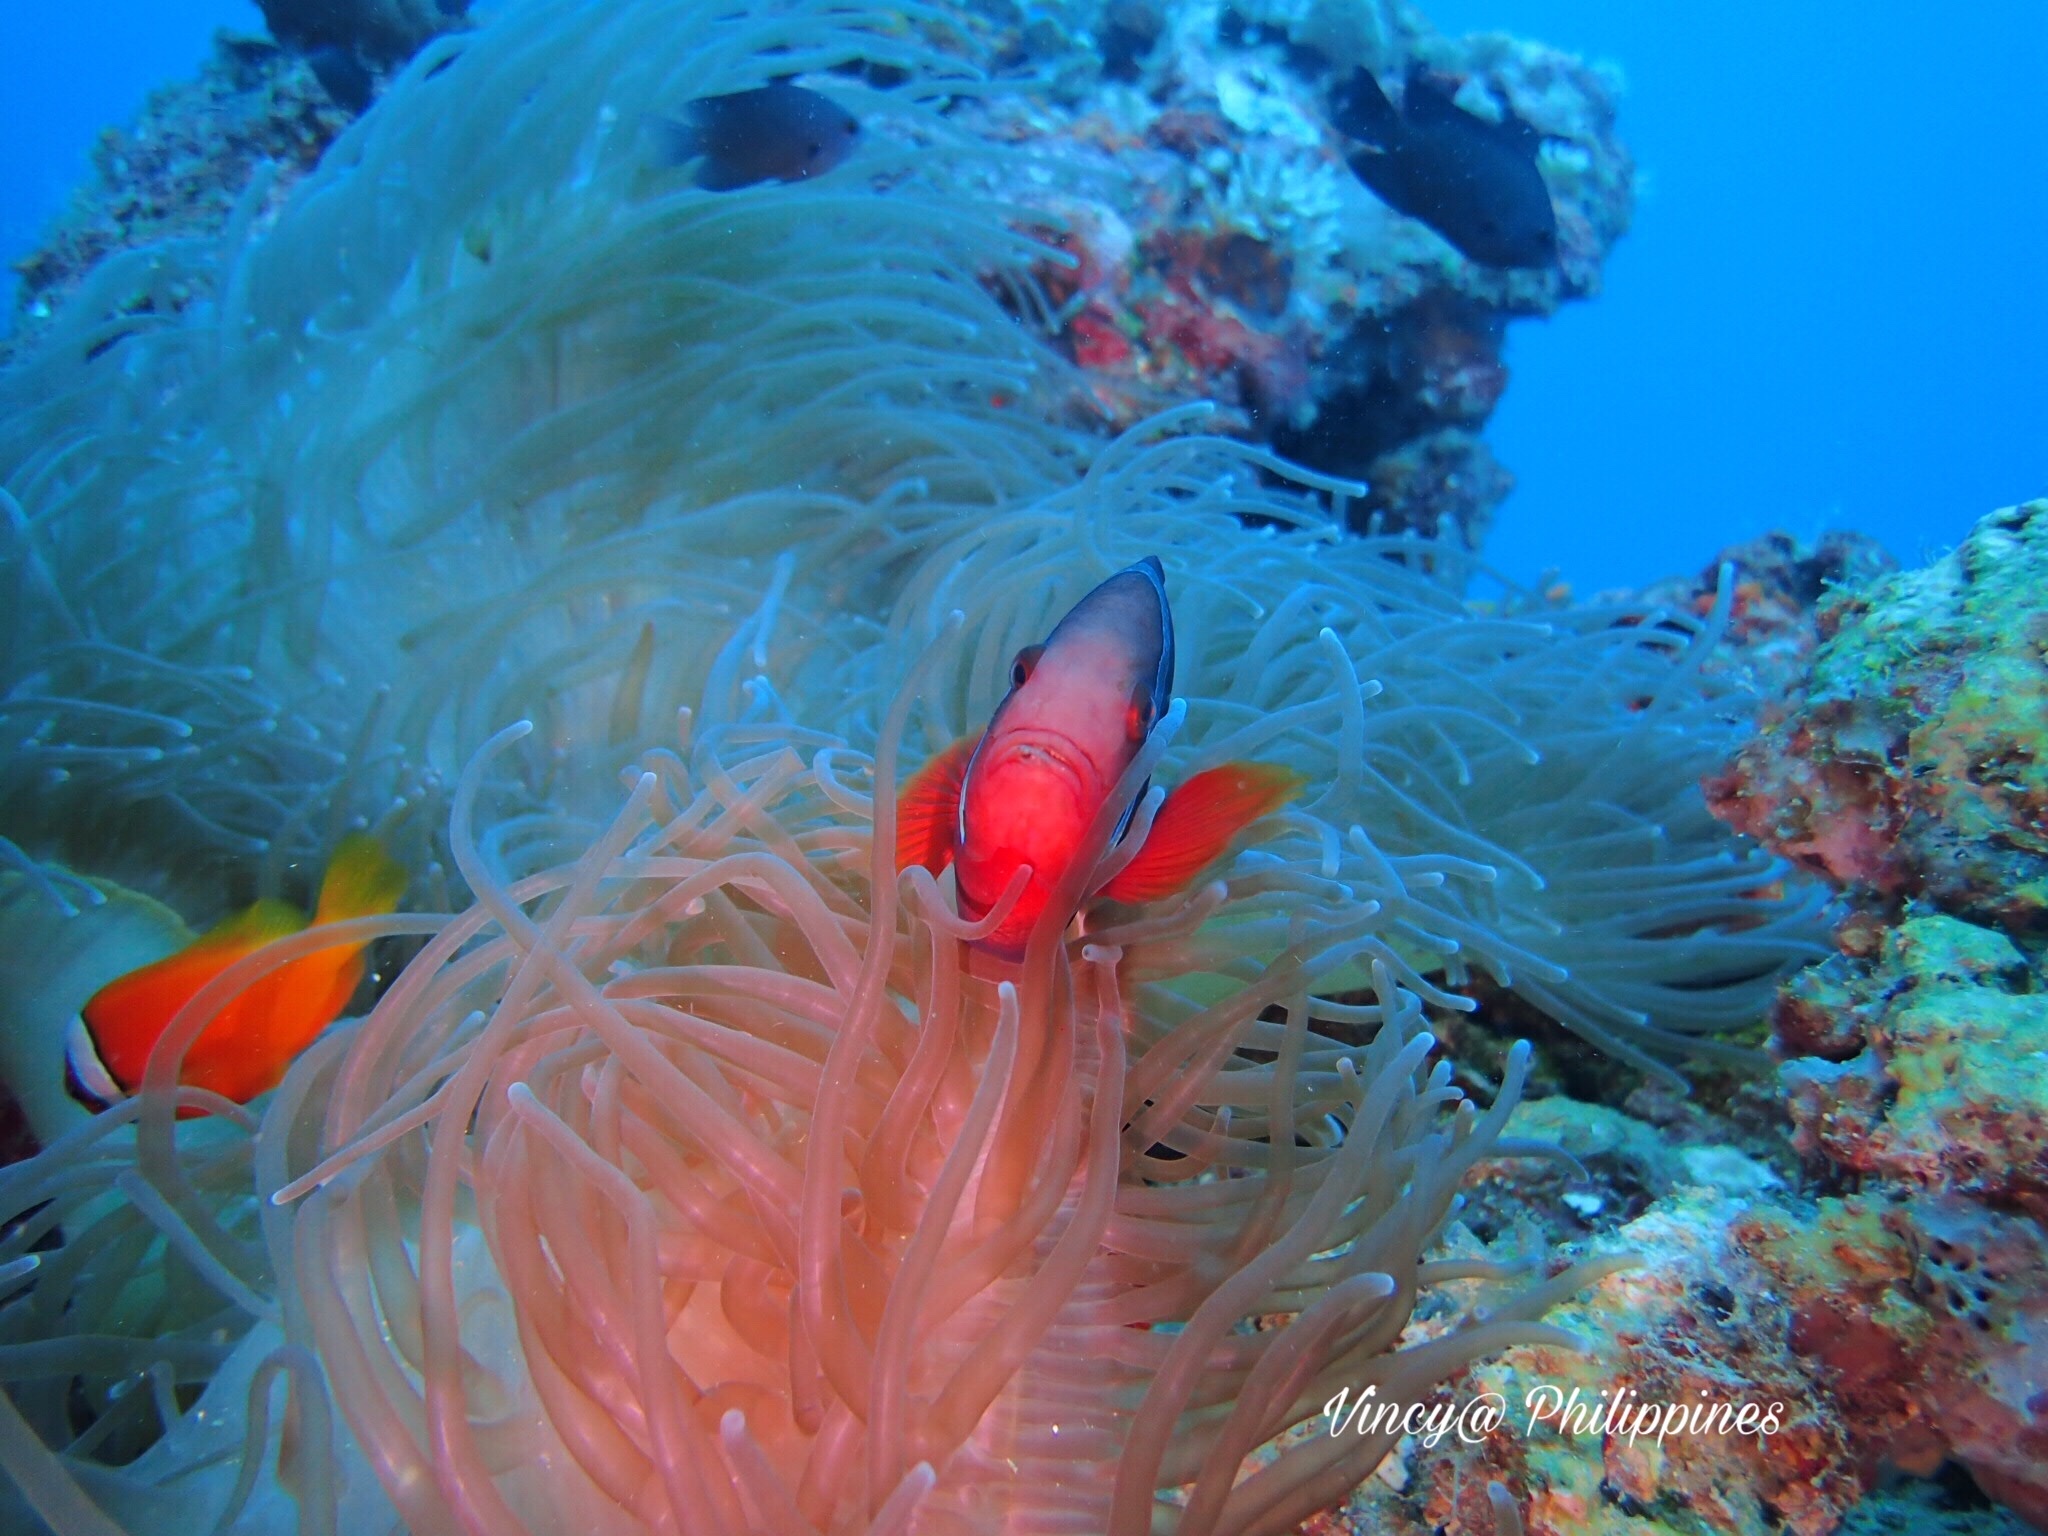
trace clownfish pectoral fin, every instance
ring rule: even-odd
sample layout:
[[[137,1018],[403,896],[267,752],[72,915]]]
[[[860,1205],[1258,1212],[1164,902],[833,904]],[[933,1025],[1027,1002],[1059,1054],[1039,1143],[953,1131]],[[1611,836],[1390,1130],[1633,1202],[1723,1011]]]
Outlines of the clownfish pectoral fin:
[[[979,740],[978,734],[963,737],[928,761],[902,788],[897,805],[897,870],[919,865],[938,875],[954,858],[959,805],[966,771]]]
[[[337,846],[322,884],[313,921],[318,924],[393,912],[409,883],[408,871],[390,856],[379,839],[369,832],[350,833]]]
[[[1234,836],[1251,822],[1276,809],[1300,789],[1305,780],[1293,770],[1257,763],[1230,763],[1194,776],[1169,794],[1156,815],[1141,851],[1099,892],[1104,898],[1127,903],[1151,902],[1186,888],[1200,871],[1223,853]]]

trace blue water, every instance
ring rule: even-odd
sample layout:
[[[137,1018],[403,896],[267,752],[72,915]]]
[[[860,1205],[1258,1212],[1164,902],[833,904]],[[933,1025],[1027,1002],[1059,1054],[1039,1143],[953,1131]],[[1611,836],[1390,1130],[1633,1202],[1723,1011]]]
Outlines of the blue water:
[[[1636,226],[1612,256],[1602,297],[1511,332],[1513,383],[1488,432],[1521,485],[1503,509],[1488,554],[1522,580],[1554,565],[1582,592],[1701,566],[1724,544],[1779,526],[1807,536],[1829,526],[1861,529],[1913,564],[1956,542],[1983,511],[2048,491],[2048,120],[2039,99],[2048,71],[2048,2],[1981,0],[1943,12],[1842,0],[1786,6],[1765,0],[1687,7],[1627,5],[1600,0],[1428,0],[1423,9],[1445,31],[1509,29],[1620,64],[1629,82],[1619,127],[1644,173]],[[9,104],[0,145],[0,255],[16,261],[85,170],[97,129],[131,114],[151,84],[194,70],[215,26],[261,27],[251,0],[99,0],[88,6],[0,0],[0,98]]]

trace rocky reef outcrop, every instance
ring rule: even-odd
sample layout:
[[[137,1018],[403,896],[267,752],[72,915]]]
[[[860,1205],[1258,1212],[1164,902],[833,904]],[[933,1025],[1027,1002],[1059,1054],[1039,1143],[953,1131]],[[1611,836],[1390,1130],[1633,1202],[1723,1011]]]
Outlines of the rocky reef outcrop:
[[[1755,738],[1707,789],[1723,818],[1833,881],[1849,914],[1837,928],[1838,955],[1786,982],[1772,1016],[1772,1043],[1795,1142],[1818,1200],[1795,1210],[1751,1212],[1735,1234],[1792,1308],[1791,1348],[1808,1361],[1859,1465],[1930,1473],[1950,1460],[2021,1517],[2048,1528],[2048,978],[2042,962],[2048,884],[2048,501],[1988,515],[1958,548],[1930,566],[1831,594],[1818,610],[1822,643]]]
[[[1991,513],[1954,551],[1932,565],[1828,600],[1819,611],[1823,640],[1806,681],[1707,790],[1718,814],[1734,826],[1841,885],[1855,902],[1888,913],[1910,899],[2006,931],[2048,935],[2048,603],[2048,500]]]
[[[463,23],[471,0],[257,0],[271,35],[289,48],[308,53],[324,48],[343,49],[386,67],[406,60],[428,39]]]
[[[1734,1089],[1710,1080],[1684,1105],[1589,1072],[1562,1073],[1557,1086],[1608,1102],[1539,1096],[1518,1113],[1516,1130],[1570,1152],[1574,1166],[1483,1166],[1450,1247],[1541,1262],[1625,1245],[1641,1262],[1558,1311],[1585,1349],[1523,1348],[1468,1373],[1444,1402],[1498,1401],[1507,1417],[1491,1435],[1415,1437],[1320,1528],[1334,1536],[1398,1526],[1484,1531],[1485,1485],[1500,1480],[1525,1504],[1530,1531],[1615,1536],[2013,1532],[2048,1527],[2048,990],[2038,913],[2036,770],[2048,584],[2040,562],[2048,505],[1995,512],[1953,554],[1904,574],[1868,541],[1833,534],[1811,546],[1778,534],[1727,550],[1706,572],[1650,589],[1672,612],[1701,611],[1729,566],[1729,643],[1713,665],[1744,670],[1769,698],[1761,732],[1708,787],[1720,812],[1810,869],[1836,889],[1837,954],[1786,981],[1766,1021],[1775,1077]],[[1645,1432],[1639,1414],[1671,1406],[1752,1400],[1780,1410],[1765,1433]],[[1576,1426],[1529,1411],[1573,1392],[1592,1412]],[[1487,1059],[1476,1032],[1460,1053]]]
[[[1062,256],[1038,270],[1059,341],[1086,373],[1098,408],[1122,425],[1173,399],[1212,398],[1226,406],[1226,428],[1319,470],[1367,481],[1372,491],[1347,509],[1355,527],[1446,535],[1475,548],[1513,480],[1478,435],[1508,383],[1502,350],[1508,321],[1597,293],[1606,253],[1629,226],[1634,166],[1615,134],[1617,78],[1558,50],[1497,34],[1448,39],[1408,5],[1202,4],[1162,7],[1126,0],[1084,0],[1001,15],[1000,53],[1048,71],[1048,93],[991,95],[967,113],[987,135],[1028,144],[1049,164],[1046,186],[1016,188],[1020,201],[1043,209]],[[1332,125],[1331,93],[1357,67],[1391,80],[1421,69],[1480,120],[1520,119],[1542,138],[1538,164],[1558,220],[1558,261],[1545,268],[1501,269],[1471,261],[1426,223],[1388,208],[1345,163],[1356,146]]]
[[[1777,1010],[1775,1039],[1798,1148],[1834,1195],[1822,1199],[1809,1222],[1752,1222],[1752,1241],[1783,1291],[1796,1299],[1793,1346],[1818,1364],[1864,1458],[1927,1473],[1953,1456],[1989,1491],[2040,1525],[2048,1518],[2048,1235],[2048,995],[2039,966],[2003,935],[1939,915],[1923,915],[1887,928],[1850,925],[1846,953],[1788,982]]]
[[[260,0],[269,36],[222,31],[196,79],[170,82],[153,91],[133,122],[104,129],[90,156],[94,174],[74,192],[33,252],[15,263],[19,277],[13,335],[0,339],[0,362],[41,335],[53,314],[108,254],[168,240],[219,241],[237,226],[266,226],[297,182],[313,169],[343,128],[370,105],[385,80],[433,37],[466,25],[469,0]],[[211,295],[188,290],[169,297],[179,307]]]
[[[315,165],[349,120],[303,59],[267,39],[222,34],[196,80],[169,83],[152,92],[134,123],[105,129],[92,150],[93,177],[75,190],[36,248],[14,265],[19,276],[13,332],[0,340],[0,361],[31,348],[58,311],[109,254],[164,241],[219,241],[242,208],[249,220],[267,224],[297,181]],[[168,297],[179,309],[205,294],[186,286]],[[156,301],[135,298],[132,309]]]

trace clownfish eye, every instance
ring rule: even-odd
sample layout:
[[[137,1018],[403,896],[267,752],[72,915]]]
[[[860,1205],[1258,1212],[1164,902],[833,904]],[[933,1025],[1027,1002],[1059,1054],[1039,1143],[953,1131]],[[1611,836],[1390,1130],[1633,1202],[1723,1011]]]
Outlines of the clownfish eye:
[[[1134,684],[1127,712],[1126,726],[1128,738],[1135,743],[1142,743],[1149,734],[1155,720],[1155,709],[1149,688],[1144,683]]]
[[[1020,687],[1025,683],[1035,670],[1044,649],[1043,644],[1034,644],[1020,650],[1013,661],[1011,672],[1011,684],[1013,688]]]

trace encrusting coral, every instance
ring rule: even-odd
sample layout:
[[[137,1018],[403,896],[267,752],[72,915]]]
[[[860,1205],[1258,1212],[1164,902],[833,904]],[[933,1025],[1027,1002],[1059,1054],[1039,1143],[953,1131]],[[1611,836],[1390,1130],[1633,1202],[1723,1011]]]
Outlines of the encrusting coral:
[[[1960,917],[2027,934],[2048,930],[2048,627],[2039,596],[2048,577],[2048,502],[2036,501],[1991,513],[1941,561],[1836,597],[1821,610],[1825,639],[1798,694],[1708,787],[1717,812],[1733,825],[1843,884],[1865,903],[1887,904],[1918,897]]]
[[[2048,1439],[2037,1404],[2048,1351],[2048,1004],[2036,967],[2005,936],[1946,916],[1925,914],[1873,933],[1865,922],[1845,934],[1864,954],[1841,954],[1789,981],[1773,1014],[1782,1080],[1800,1150],[1846,1194],[1822,1201],[1818,1221],[1756,1224],[1754,1246],[1799,1314],[1792,1345],[1824,1368],[1858,1456],[1930,1471],[1945,1455],[1963,1463],[1986,1491],[2037,1524],[2048,1518]]]
[[[1837,927],[1838,954],[1787,981],[1770,1017],[1793,1140],[1821,1197],[1801,1206],[1760,1205],[1734,1229],[1735,1241],[1792,1315],[1786,1341],[1814,1376],[1813,1403],[1837,1421],[1846,1470],[1866,1480],[1884,1466],[1931,1474],[1946,1460],[1964,1467],[1981,1491],[2038,1526],[2048,1521],[2040,1384],[2048,1367],[2048,1012],[2039,970],[2043,880],[2041,706],[2048,684],[2042,594],[2048,504],[2036,502],[1992,513],[1940,561],[1823,600],[1821,643],[1760,734],[1708,788],[1719,812],[1837,881],[1853,910]]]

